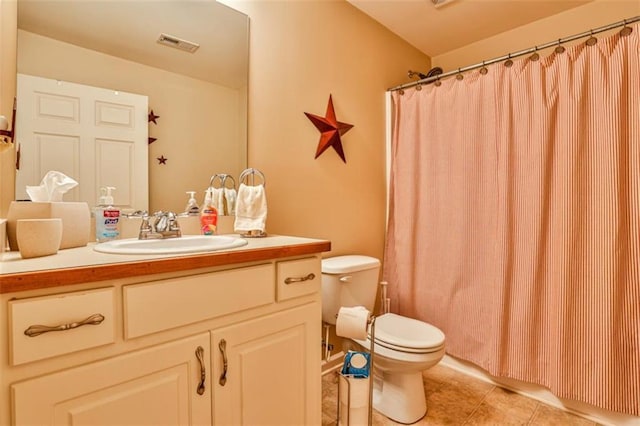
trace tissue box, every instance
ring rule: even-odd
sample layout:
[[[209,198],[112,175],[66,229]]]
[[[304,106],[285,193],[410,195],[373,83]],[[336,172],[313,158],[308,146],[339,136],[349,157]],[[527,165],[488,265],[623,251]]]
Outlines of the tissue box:
[[[17,202],[13,201],[10,205],[7,217],[7,233],[9,244],[11,250],[18,250],[16,238],[16,225],[18,219],[61,218],[63,227],[60,249],[70,248],[75,247],[86,246],[89,240],[90,230],[90,211],[87,202]]]

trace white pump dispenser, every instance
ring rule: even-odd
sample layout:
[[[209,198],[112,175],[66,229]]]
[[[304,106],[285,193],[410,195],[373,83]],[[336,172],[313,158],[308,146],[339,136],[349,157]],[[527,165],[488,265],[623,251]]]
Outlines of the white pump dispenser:
[[[190,197],[186,206],[185,211],[188,215],[199,215],[200,209],[198,205],[197,201],[195,198],[195,191],[187,191],[186,193],[190,195]]]

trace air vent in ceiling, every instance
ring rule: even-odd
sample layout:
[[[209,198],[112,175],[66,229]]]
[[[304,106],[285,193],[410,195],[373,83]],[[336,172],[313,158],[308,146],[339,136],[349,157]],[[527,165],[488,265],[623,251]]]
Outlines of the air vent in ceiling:
[[[161,44],[179,49],[188,52],[193,53],[199,48],[199,44],[185,40],[181,39],[177,37],[162,33],[158,38],[157,42]]]

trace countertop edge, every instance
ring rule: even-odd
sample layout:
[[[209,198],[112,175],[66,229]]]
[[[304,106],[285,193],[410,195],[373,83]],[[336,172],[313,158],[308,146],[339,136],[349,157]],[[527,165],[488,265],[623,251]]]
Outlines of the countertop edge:
[[[331,251],[331,241],[322,240],[308,243],[283,245],[235,251],[202,253],[184,256],[105,264],[88,265],[69,268],[50,269],[0,275],[0,294],[70,285],[83,283],[175,272],[211,267],[282,258],[325,252]]]

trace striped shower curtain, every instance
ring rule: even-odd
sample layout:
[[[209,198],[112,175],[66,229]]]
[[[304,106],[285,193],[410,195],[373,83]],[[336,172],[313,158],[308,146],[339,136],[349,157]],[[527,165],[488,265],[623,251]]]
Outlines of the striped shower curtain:
[[[537,61],[528,58],[514,61],[512,68],[499,63],[488,67],[488,74],[468,73],[463,80],[447,79],[438,87],[431,85],[392,94],[394,110],[391,169],[390,212],[384,268],[394,311],[432,323],[445,332],[448,353],[480,365],[492,374],[544,385],[560,397],[582,401],[610,410],[640,416],[640,27],[636,24],[630,36],[613,35],[590,47],[583,43]]]

